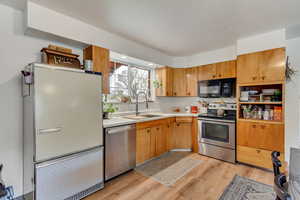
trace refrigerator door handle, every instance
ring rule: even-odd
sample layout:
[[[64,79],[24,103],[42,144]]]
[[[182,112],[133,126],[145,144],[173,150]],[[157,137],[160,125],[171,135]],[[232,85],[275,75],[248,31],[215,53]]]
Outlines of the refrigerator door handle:
[[[60,133],[62,129],[62,127],[56,127],[58,128],[44,129],[39,129],[39,134],[45,134],[56,133]]]

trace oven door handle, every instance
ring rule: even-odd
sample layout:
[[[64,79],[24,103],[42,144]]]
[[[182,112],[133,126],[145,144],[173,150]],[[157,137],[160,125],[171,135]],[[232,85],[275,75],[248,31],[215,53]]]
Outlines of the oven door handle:
[[[200,119],[198,120],[202,123],[206,122],[205,123],[217,124],[220,125],[234,125],[235,123],[236,122],[232,122],[220,120],[207,120]]]

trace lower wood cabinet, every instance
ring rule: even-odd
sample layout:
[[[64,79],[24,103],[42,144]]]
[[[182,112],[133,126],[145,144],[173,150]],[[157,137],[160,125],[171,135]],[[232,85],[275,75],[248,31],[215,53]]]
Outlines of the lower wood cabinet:
[[[164,153],[168,151],[167,146],[167,132],[164,131],[163,126],[167,126],[165,125],[162,125],[154,127],[150,130],[152,130],[152,132],[155,136],[155,156],[159,156]]]
[[[237,144],[243,146],[251,147],[261,149],[272,151],[275,151],[284,152],[284,125],[282,124],[273,124],[263,123],[249,122],[245,122],[239,121],[237,124]]]
[[[144,129],[138,129],[136,135],[136,162],[137,164],[142,163],[151,158],[150,154],[151,144],[150,133],[151,135],[151,130],[150,128],[146,128]]]
[[[167,138],[168,132],[163,131],[165,125],[165,121],[161,121],[162,124],[156,125],[151,125],[150,123],[148,128],[139,128],[137,129],[136,138],[136,164],[140,164],[155,157],[159,156],[164,153],[168,151],[167,140]]]
[[[136,143],[136,165],[140,164],[155,157],[157,157],[173,149],[191,149],[199,145],[192,145],[198,138],[192,138],[193,135],[197,135],[195,131],[197,131],[196,124],[197,118],[187,117],[179,117],[173,118],[145,122],[137,124]]]
[[[191,121],[188,120],[190,119],[182,118],[181,119],[176,117],[176,120],[174,124],[173,125],[173,136],[171,137],[174,137],[172,147],[175,149],[191,149],[192,147],[192,128],[193,130],[192,122],[192,118],[190,118]]]
[[[260,122],[250,122],[238,121],[237,126],[237,160],[240,162],[245,163],[256,166],[270,169],[272,168],[271,155],[272,151],[276,151],[281,152],[281,157],[282,161],[284,161],[283,157],[284,153],[284,124],[275,124]]]
[[[271,156],[272,151],[270,151],[254,148],[243,146],[239,146],[238,144],[237,149],[237,160],[240,162],[256,166],[269,169],[272,169],[272,165]],[[284,162],[284,153],[281,153],[280,159],[283,164]]]

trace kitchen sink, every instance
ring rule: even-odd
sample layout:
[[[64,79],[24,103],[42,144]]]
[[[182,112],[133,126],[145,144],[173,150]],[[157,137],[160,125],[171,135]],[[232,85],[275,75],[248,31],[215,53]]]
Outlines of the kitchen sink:
[[[133,119],[142,119],[149,118],[160,117],[163,115],[153,114],[141,114],[137,115],[132,115],[124,116],[124,118]]]

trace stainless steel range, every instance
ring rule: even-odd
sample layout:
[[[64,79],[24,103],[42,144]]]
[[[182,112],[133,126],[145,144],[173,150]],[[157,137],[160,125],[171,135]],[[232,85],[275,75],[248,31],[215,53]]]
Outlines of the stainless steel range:
[[[201,114],[198,116],[199,132],[199,153],[203,155],[234,163],[236,162],[236,157],[235,153],[236,145],[236,133],[235,129],[236,123],[236,104],[210,104],[208,108],[208,112],[205,114]]]

